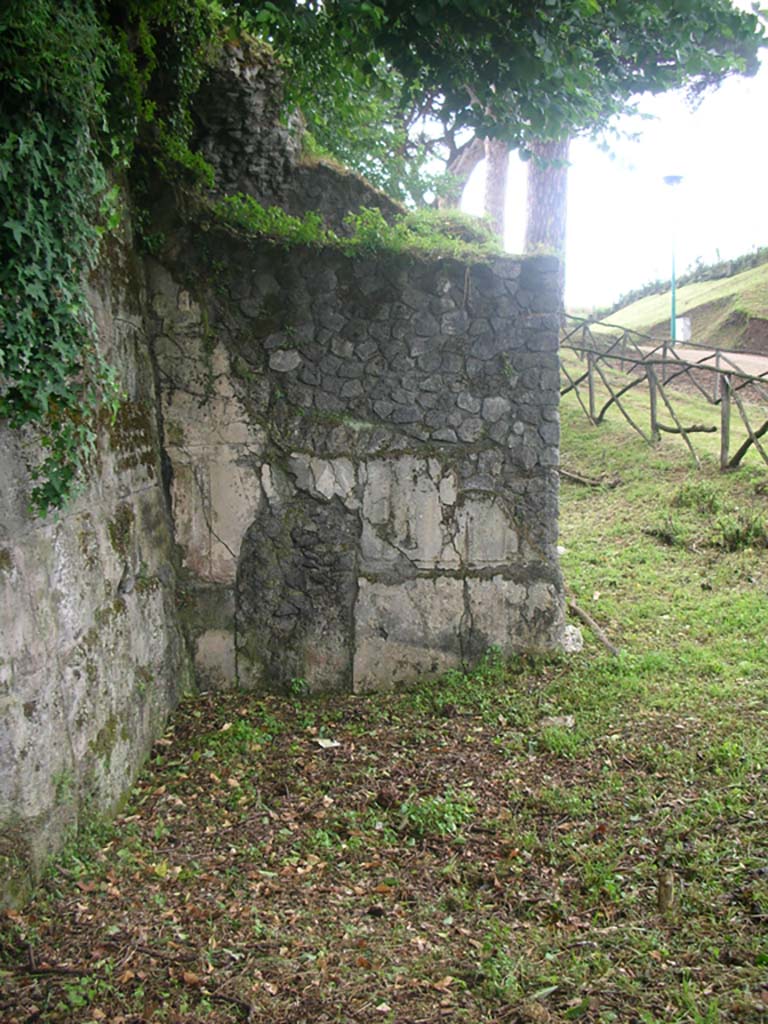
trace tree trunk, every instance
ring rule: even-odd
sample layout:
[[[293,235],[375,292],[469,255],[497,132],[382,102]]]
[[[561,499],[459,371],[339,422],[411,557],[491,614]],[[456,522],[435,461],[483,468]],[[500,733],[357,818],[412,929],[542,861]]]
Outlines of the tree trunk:
[[[459,206],[464,189],[473,171],[477,165],[485,157],[484,141],[476,136],[460,148],[447,164],[446,170],[452,177],[451,188],[442,196],[438,197],[437,206],[441,209],[454,209]]]
[[[560,271],[561,287],[565,283],[565,269],[568,155],[570,139],[560,141],[536,143],[532,147],[533,155],[528,166],[527,220],[525,243],[525,252],[530,254],[544,250],[558,256],[561,264]]]
[[[503,243],[505,231],[505,206],[509,161],[509,149],[506,143],[499,139],[485,138],[486,173],[485,196],[484,205],[486,214],[490,219],[492,227]]]

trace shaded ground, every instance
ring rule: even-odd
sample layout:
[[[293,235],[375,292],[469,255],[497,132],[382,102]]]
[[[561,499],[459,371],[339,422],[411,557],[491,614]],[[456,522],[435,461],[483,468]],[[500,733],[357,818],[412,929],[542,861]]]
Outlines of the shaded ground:
[[[749,319],[744,336],[744,348],[752,352],[757,352],[768,355],[768,319],[755,317]]]
[[[566,411],[569,465],[592,475],[605,468],[621,474],[623,485],[610,491],[568,487],[564,492],[564,563],[571,590],[623,648],[618,660],[593,643],[576,658],[502,664],[491,656],[474,674],[457,673],[401,696],[282,700],[244,695],[204,696],[185,702],[114,828],[95,829],[72,846],[29,907],[7,915],[0,940],[0,1021],[66,1022],[396,1022],[400,1024],[563,1021],[709,1024],[768,1021],[768,649],[764,638],[768,581],[762,471],[692,478],[673,454],[663,461],[615,424],[596,431],[583,427]],[[753,532],[727,533],[727,523],[749,521]]]

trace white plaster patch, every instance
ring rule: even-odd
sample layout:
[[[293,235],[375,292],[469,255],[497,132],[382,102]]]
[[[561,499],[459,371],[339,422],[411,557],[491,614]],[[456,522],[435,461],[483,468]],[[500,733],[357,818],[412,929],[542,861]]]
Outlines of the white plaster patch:
[[[236,684],[236,663],[234,637],[230,631],[220,630],[208,630],[198,637],[195,644],[195,667],[201,683],[211,689],[228,689]]]
[[[506,654],[518,650],[523,646],[525,639],[522,613],[526,595],[526,589],[524,585],[505,579],[500,576],[495,576],[490,579],[472,579],[467,582],[472,627],[475,633],[485,637],[488,646],[498,645]]]
[[[518,538],[517,533],[510,524],[504,508],[495,501],[476,498],[469,498],[456,512],[457,532],[457,547],[464,565],[470,568],[482,568],[508,565],[518,553]]]
[[[196,455],[205,455],[194,460],[175,461],[172,489],[172,500],[177,540],[182,548],[185,566],[206,582],[230,583],[235,581],[240,546],[245,532],[254,519],[262,500],[263,466],[260,477],[250,466],[240,464],[232,450],[223,446]]]
[[[271,504],[278,500],[279,496],[274,480],[272,469],[269,464],[265,463],[261,466],[260,478],[263,491],[267,501]]]
[[[390,563],[403,556],[419,570],[459,568],[459,556],[453,544],[453,508],[456,498],[456,483],[453,471],[442,471],[437,460],[418,459],[408,455],[394,459],[369,461],[362,476],[363,494],[362,503],[363,525],[362,550],[364,559],[369,560],[373,569],[377,562]]]
[[[261,503],[260,477],[249,467],[240,465],[233,459],[210,462],[208,468],[210,503],[210,525],[211,535],[209,580],[219,582],[235,582],[240,547],[245,532],[254,519]]]
[[[460,663],[460,633],[464,609],[463,582],[459,579],[442,577],[437,579],[415,579],[392,585],[361,579],[355,609],[355,632],[356,642],[353,667],[353,688],[355,692],[390,689],[399,684],[437,676]]]

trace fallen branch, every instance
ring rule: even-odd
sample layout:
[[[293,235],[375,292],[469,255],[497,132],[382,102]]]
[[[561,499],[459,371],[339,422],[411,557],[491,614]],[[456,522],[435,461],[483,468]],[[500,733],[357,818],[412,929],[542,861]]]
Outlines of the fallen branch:
[[[64,965],[47,965],[32,967],[28,965],[18,965],[10,968],[13,973],[22,974],[39,977],[55,975],[63,975],[79,977],[86,976],[92,972],[85,968],[76,968]]]
[[[142,953],[152,959],[160,960],[171,963],[188,963],[197,961],[199,954],[195,952],[186,953],[182,950],[174,953],[166,952],[147,945],[108,939],[104,939],[103,945],[120,950],[130,958],[134,952]]]
[[[619,657],[620,652],[618,648],[612,644],[603,630],[588,613],[578,606],[572,599],[568,599],[567,603],[568,609],[588,627],[613,657]]]
[[[622,481],[618,478],[609,479],[604,476],[597,478],[587,477],[565,469],[561,467],[559,473],[561,477],[570,481],[587,486],[596,487],[605,487],[612,489],[618,486]]]

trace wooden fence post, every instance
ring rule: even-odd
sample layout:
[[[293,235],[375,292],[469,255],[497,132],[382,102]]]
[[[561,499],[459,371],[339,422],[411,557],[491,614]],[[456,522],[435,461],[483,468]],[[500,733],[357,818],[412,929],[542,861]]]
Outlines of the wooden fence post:
[[[588,403],[590,420],[595,423],[596,408],[595,395],[595,377],[594,373],[595,355],[590,349],[587,354],[588,390]]]
[[[655,370],[652,366],[647,366],[647,376],[649,389],[650,409],[650,433],[652,442],[660,442],[660,431],[658,425],[658,387]]]
[[[731,388],[730,375],[722,372],[719,376],[719,388],[721,408],[721,432],[720,465],[721,471],[728,468],[731,404]]]

